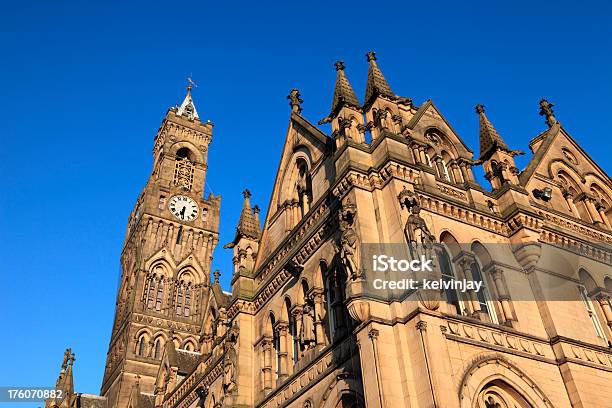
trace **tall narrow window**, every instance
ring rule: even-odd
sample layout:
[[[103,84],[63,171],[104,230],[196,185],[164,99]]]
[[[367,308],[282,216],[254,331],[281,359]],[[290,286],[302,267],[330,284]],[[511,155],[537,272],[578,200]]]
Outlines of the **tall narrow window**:
[[[481,270],[480,266],[478,262],[474,262],[471,266],[472,279],[476,281],[483,282],[480,290],[476,292],[480,308],[481,311],[489,316],[489,318],[493,323],[497,324],[499,323],[490,294],[486,280],[483,276]]]
[[[176,310],[176,315],[182,315],[183,311],[183,286],[180,282],[177,286]]]
[[[155,275],[149,277],[148,281],[147,298],[147,308],[151,309],[152,308],[154,307],[155,297],[155,286],[156,280]]]
[[[155,359],[159,359],[160,358],[161,350],[161,341],[159,337],[155,342],[154,357]]]
[[[155,308],[157,311],[161,311],[163,297],[164,285],[163,277],[160,277],[160,279],[157,288],[157,292],[155,304]]]
[[[176,244],[179,245],[182,243],[183,235],[183,230],[182,226],[180,226],[177,233]]]
[[[312,183],[310,173],[306,161],[300,158],[297,162],[298,178],[296,184],[296,186],[301,215],[302,217],[309,211],[312,199]]]
[[[326,292],[328,323],[329,329],[330,343],[334,339],[336,327],[336,319],[334,307],[336,302],[336,297],[334,283],[333,273],[330,273],[326,281]]]
[[[140,356],[144,356],[145,352],[145,336],[143,335],[142,334],[139,338],[137,346],[137,355]]]
[[[593,304],[588,294],[586,287],[582,285],[579,285],[578,288],[580,292],[581,296],[590,319],[594,327],[596,333],[598,337],[604,339],[605,337],[603,329],[601,325]]]
[[[191,288],[188,284],[185,290],[185,298],[184,315],[185,317],[189,317],[190,313],[191,295]]]
[[[442,280],[445,282],[450,282],[455,280],[455,274],[446,247],[443,247],[440,253],[439,259],[442,275]],[[461,301],[456,290],[448,287],[445,291],[448,304],[452,305],[455,310],[457,314],[463,314],[463,306]]]
[[[174,184],[181,187],[185,190],[191,190],[193,182],[194,168],[193,164],[189,157],[190,153],[189,149],[185,148],[180,148],[176,154],[175,163]]]
[[[300,351],[299,342],[299,337],[297,331],[297,323],[294,315],[289,315],[289,330],[291,337],[292,341],[291,343],[292,349],[293,363],[296,364],[299,359],[299,349]]]

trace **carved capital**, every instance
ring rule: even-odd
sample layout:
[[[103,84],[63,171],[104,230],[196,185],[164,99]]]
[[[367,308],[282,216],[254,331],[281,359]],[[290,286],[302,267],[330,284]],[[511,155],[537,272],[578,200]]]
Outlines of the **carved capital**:
[[[427,322],[425,321],[418,321],[416,325],[417,330],[422,331],[420,332],[426,331],[427,327]]]
[[[372,329],[368,332],[368,336],[373,342],[379,335],[379,331],[376,329]]]

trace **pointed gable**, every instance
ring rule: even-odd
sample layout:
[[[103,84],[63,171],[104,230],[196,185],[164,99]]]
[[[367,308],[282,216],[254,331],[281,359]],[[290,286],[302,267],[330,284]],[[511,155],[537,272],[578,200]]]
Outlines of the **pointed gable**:
[[[530,142],[530,146],[534,149],[533,156],[519,178],[523,186],[528,186],[534,177],[538,176],[548,179],[554,179],[561,168],[574,177],[582,188],[589,190],[593,183],[598,185],[612,195],[612,182],[609,176],[588,154],[558,122],[552,125],[549,129],[537,136]]]
[[[413,131],[412,133],[416,136],[425,133],[425,131],[433,127],[436,127],[443,131],[450,141],[457,149],[460,156],[467,159],[471,159],[473,152],[465,143],[446,119],[430,98],[422,104],[414,115],[406,125],[406,129]]]
[[[328,185],[330,177],[324,172],[329,171],[329,166],[322,165],[324,159],[329,155],[331,139],[299,114],[292,113],[281,154],[279,164],[262,231],[261,245],[258,252],[256,266],[285,238],[288,232],[293,226],[287,224],[286,217],[282,217],[281,212],[289,210],[285,206],[293,200],[292,194],[296,186],[294,178],[297,160],[302,159],[307,161],[312,172],[313,181],[316,177],[321,181],[313,184],[319,187],[313,193],[313,203],[317,201],[319,190],[323,192]]]

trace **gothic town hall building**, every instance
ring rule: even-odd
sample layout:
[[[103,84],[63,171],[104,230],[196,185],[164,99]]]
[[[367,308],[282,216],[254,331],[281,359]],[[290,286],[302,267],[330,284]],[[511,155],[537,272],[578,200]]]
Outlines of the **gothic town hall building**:
[[[467,408],[612,408],[612,248],[612,181],[559,122],[548,100],[538,102],[544,129],[530,141],[531,159],[525,169],[518,169],[513,156],[522,153],[494,127],[482,105],[478,105],[480,145],[478,156],[461,140],[431,99],[417,106],[410,98],[397,96],[384,76],[373,52],[369,52],[365,100],[358,100],[341,61],[336,62],[336,80],[330,112],[319,124],[331,123],[330,136],[302,114],[300,91],[293,89],[288,97],[291,108],[288,128],[265,219],[251,203],[247,189],[233,240],[223,245],[234,253],[230,292],[221,289],[218,271],[211,270],[212,255],[219,238],[220,197],[203,195],[208,165],[223,165],[206,155],[213,136],[212,123],[201,121],[189,89],[182,105],[168,110],[154,140],[152,172],[130,215],[121,257],[122,275],[100,396],[75,393],[73,382],[74,355],[67,349],[56,386],[66,391],[64,400],[46,400],[46,407],[168,408],[275,407],[324,408],[356,407]],[[410,245],[415,231],[439,245],[438,256],[441,275],[483,281],[481,293],[442,290],[426,296],[415,290],[398,297],[377,296],[368,290],[361,251],[365,243],[392,243]],[[482,165],[490,187],[476,183],[472,167]]]

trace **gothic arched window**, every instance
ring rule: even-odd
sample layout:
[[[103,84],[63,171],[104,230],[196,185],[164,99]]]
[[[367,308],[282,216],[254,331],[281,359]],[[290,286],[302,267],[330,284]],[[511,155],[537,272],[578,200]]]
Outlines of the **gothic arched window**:
[[[161,311],[162,301],[163,301],[164,283],[163,277],[164,276],[160,277],[159,282],[157,286],[157,292],[155,304],[155,308],[157,311]]]
[[[162,339],[163,338],[159,337],[155,340],[154,351],[154,357],[155,359],[159,359],[161,357]]]
[[[302,217],[309,211],[312,200],[312,183],[309,169],[307,164],[304,159],[301,158],[296,161],[298,175],[296,185],[298,200]]]
[[[180,148],[176,154],[175,161],[174,184],[181,187],[186,190],[191,190],[193,182],[194,171],[194,167],[193,162],[190,158],[191,154],[190,150],[187,148]]]
[[[492,300],[488,286],[487,281],[483,275],[482,270],[480,265],[480,261],[477,257],[475,262],[471,264],[471,272],[473,281],[478,281],[482,283],[480,290],[476,292],[477,297],[479,304],[481,312],[485,313],[493,323],[498,324],[499,323]]]
[[[185,298],[184,315],[185,317],[189,317],[190,313],[191,297],[191,287],[189,283],[185,289]]]
[[[579,292],[590,320],[598,337],[605,340],[605,334],[599,318],[597,308],[596,310],[597,301],[594,302],[589,291],[589,290],[593,291],[597,286],[592,277],[584,270],[580,270],[579,275],[581,283],[578,287]]]
[[[138,339],[136,350],[136,354],[143,357],[145,356],[146,338],[145,334],[142,334]]]
[[[456,280],[456,277],[448,251],[446,247],[444,245],[439,253],[439,261],[441,269],[443,281],[448,282]],[[447,303],[453,307],[457,314],[463,314],[463,306],[461,301],[456,290],[451,288],[445,289]]]
[[[183,287],[182,283],[178,283],[177,287],[176,306],[176,314],[178,315],[182,315],[183,313]]]
[[[147,308],[151,309],[154,307],[155,303],[155,293],[156,281],[156,277],[153,273],[153,275],[149,276],[147,280],[146,298],[147,304]]]

